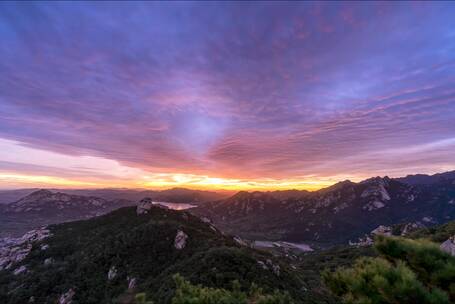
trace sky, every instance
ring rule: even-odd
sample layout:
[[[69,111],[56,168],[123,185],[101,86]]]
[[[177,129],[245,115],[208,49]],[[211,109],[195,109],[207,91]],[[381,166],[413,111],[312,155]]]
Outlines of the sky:
[[[436,173],[455,169],[455,2],[189,2],[0,2],[0,188],[43,187],[104,187],[167,188],[177,186],[206,189],[318,189],[346,179],[358,181],[371,176],[402,176],[415,173]]]

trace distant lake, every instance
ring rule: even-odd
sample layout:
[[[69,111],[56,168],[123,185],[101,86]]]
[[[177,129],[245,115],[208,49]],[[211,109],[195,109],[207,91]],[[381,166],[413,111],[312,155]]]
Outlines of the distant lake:
[[[291,248],[299,250],[305,252],[309,251],[313,251],[313,250],[309,245],[302,243],[294,243],[282,241],[254,241],[252,246],[259,248],[269,248],[278,247]]]
[[[184,210],[196,207],[196,205],[193,205],[185,203],[180,203],[162,202],[152,202],[153,204],[165,206],[169,208],[169,209],[178,210]]]

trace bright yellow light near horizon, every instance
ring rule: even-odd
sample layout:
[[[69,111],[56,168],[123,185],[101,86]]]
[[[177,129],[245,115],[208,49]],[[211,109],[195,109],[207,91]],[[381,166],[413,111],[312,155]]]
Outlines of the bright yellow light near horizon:
[[[96,186],[94,183],[67,179],[58,177],[48,176],[27,175],[6,173],[0,173],[0,181],[8,183],[13,183],[17,182],[32,185],[40,185],[40,184],[48,186]]]
[[[332,180],[322,179],[260,179],[247,180],[213,177],[188,174],[171,174],[166,178],[155,178],[148,176],[148,180],[142,184],[146,187],[159,188],[174,187],[176,186],[196,189],[213,190],[282,190],[287,189],[310,190],[317,190],[334,184],[336,181]]]
[[[73,188],[78,187],[97,188],[112,188],[116,187],[129,188],[139,188],[162,189],[177,187],[182,187],[203,190],[222,190],[239,191],[243,190],[250,191],[259,190],[263,191],[292,189],[303,190],[317,190],[331,185],[337,182],[337,179],[329,178],[306,177],[289,179],[240,179],[213,177],[203,175],[199,175],[178,173],[174,174],[166,173],[157,173],[126,180],[85,180],[81,178],[76,180],[68,178],[53,176],[30,175],[0,172],[0,181],[6,184],[15,184],[20,186],[43,187],[52,187]]]

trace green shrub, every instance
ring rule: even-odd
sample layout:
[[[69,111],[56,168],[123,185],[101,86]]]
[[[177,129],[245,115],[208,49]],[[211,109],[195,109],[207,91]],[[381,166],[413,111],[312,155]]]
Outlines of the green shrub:
[[[325,283],[334,294],[342,298],[345,303],[356,304],[384,304],[388,303],[411,304],[417,303],[428,304],[444,304],[452,303],[455,299],[455,258],[446,253],[441,251],[437,245],[428,241],[420,240],[419,241],[400,238],[379,236],[376,240],[375,247],[381,257],[375,258],[360,258],[352,268],[339,268],[334,272],[327,271],[323,272],[323,279]]]
[[[171,304],[251,304],[289,304],[293,303],[289,295],[287,294],[276,291],[271,295],[265,295],[262,290],[253,284],[251,287],[249,292],[242,292],[240,289],[240,285],[238,282],[234,281],[232,290],[203,287],[200,285],[193,285],[178,274],[173,277],[177,286],[175,294]]]

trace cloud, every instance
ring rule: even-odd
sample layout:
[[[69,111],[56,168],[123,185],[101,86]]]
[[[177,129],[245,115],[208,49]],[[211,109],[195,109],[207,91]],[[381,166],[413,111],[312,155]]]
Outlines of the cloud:
[[[418,168],[431,172],[455,165],[455,155],[431,143],[453,139],[455,104],[455,42],[453,36],[455,6],[451,3],[280,3],[141,3],[43,3],[27,5],[0,3],[0,93],[0,137],[34,150],[24,168],[24,159],[11,159],[11,154],[1,153],[0,161],[12,171],[47,171],[58,176],[54,169],[67,163],[58,157],[46,162],[37,151],[42,150],[82,160],[86,158],[102,159],[118,165],[97,167],[96,173],[78,170],[67,166],[65,176],[76,174],[115,176],[119,165],[137,172],[124,178],[134,180],[144,173],[182,174],[240,180],[293,179],[309,175],[320,179],[336,176],[368,176],[390,171],[397,175],[411,173]],[[407,160],[391,157],[390,152],[408,148]],[[424,151],[409,147],[428,146]]]

